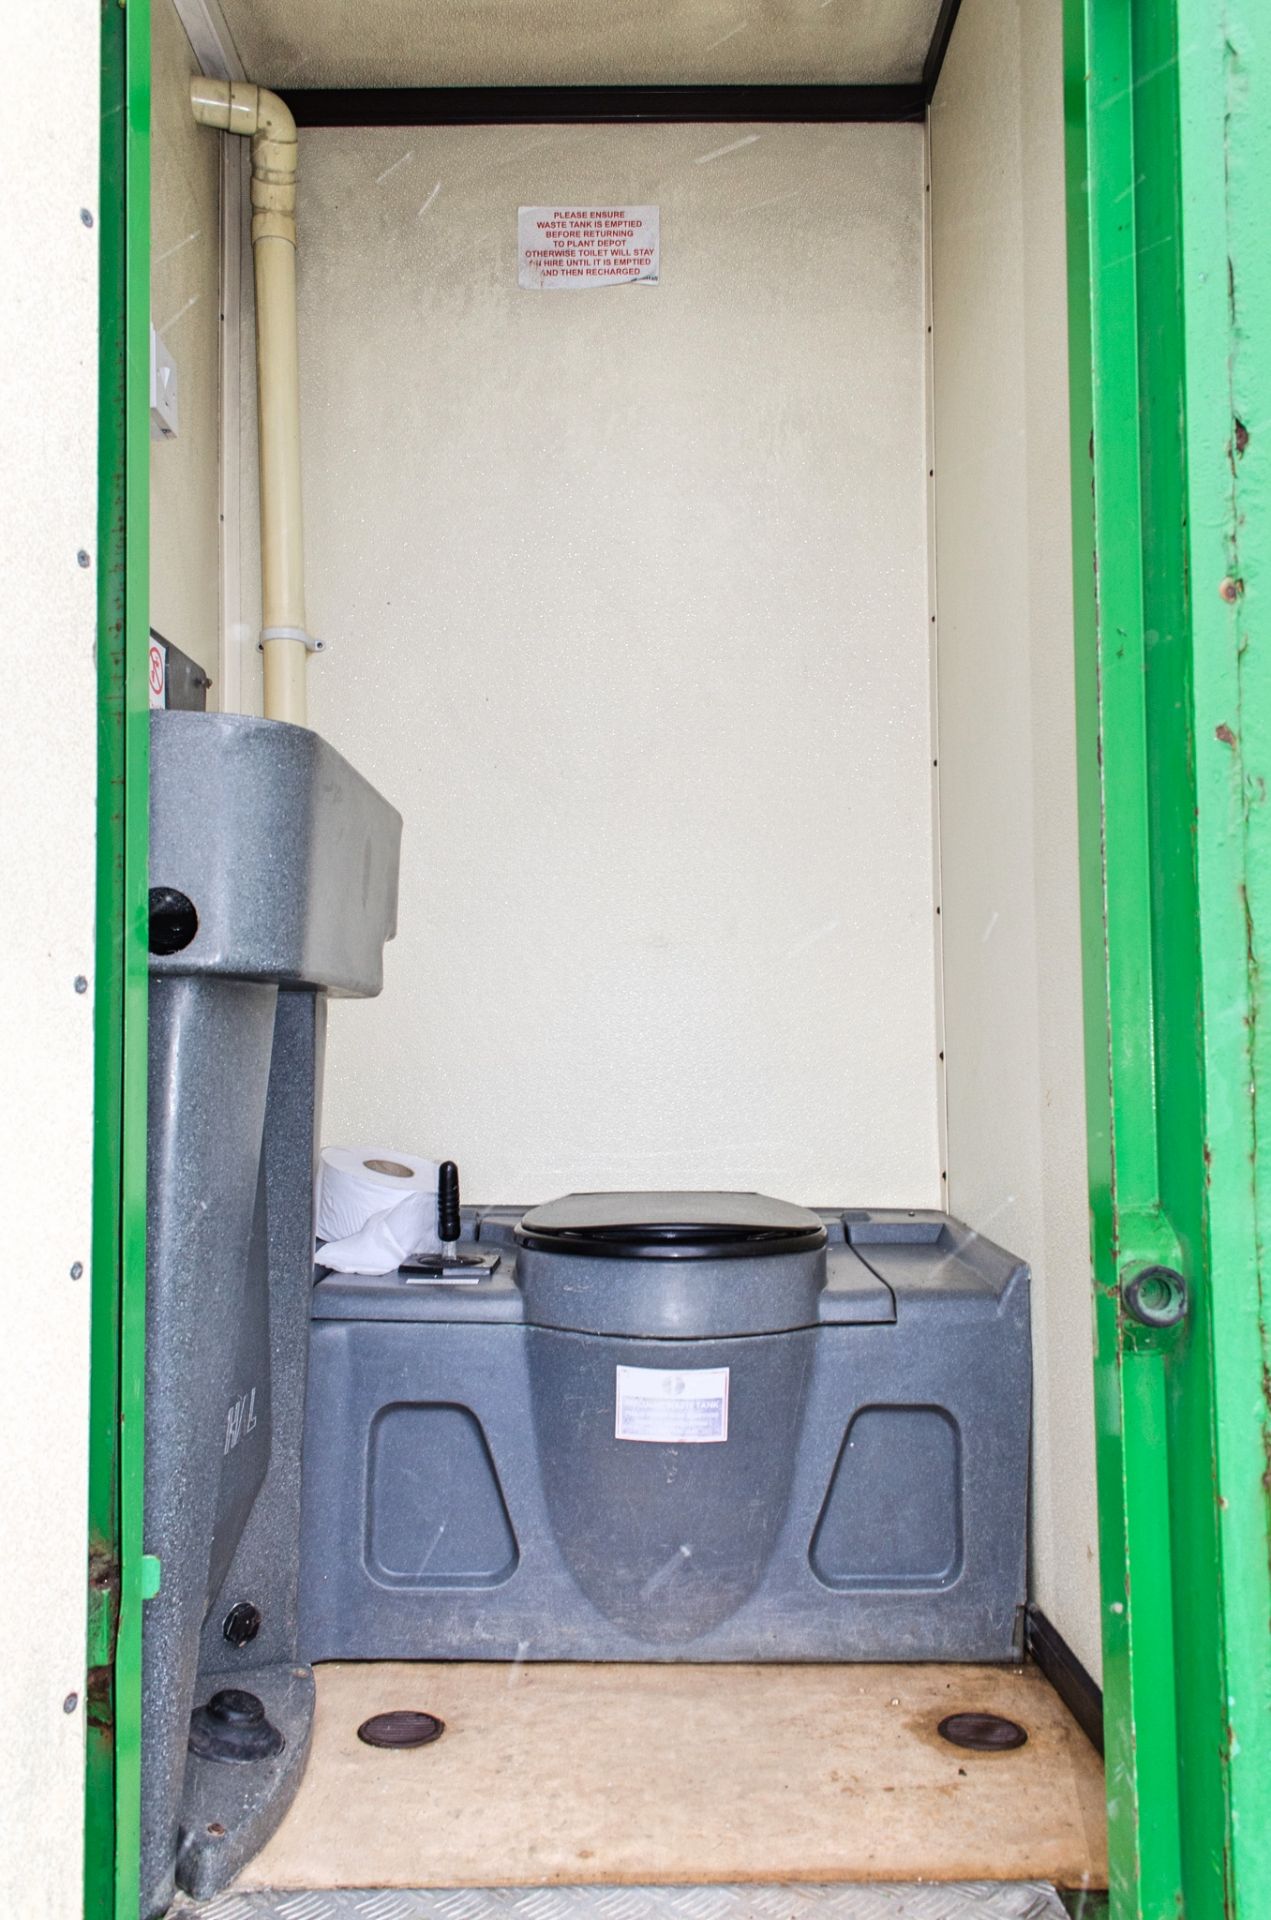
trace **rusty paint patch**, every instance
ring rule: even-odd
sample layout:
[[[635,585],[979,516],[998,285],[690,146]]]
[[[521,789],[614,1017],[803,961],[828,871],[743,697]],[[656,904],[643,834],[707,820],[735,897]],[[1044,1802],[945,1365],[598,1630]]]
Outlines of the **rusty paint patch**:
[[[114,1730],[113,1669],[104,1665],[88,1668],[86,1678],[86,1712],[89,1726],[113,1738]]]
[[[1229,746],[1234,748],[1236,744],[1236,737],[1230,726],[1224,722],[1215,728],[1215,737],[1220,741]]]

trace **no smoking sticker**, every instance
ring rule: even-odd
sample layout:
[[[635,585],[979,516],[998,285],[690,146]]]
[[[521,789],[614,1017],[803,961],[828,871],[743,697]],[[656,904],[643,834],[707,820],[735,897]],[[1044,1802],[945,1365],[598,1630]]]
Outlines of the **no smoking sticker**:
[[[151,637],[149,648],[149,703],[151,708],[163,708],[166,704],[166,668],[167,660],[166,647],[160,642]]]
[[[660,259],[659,208],[654,206],[608,208],[519,207],[518,212],[519,286],[531,290],[593,288],[618,284],[658,285]]]

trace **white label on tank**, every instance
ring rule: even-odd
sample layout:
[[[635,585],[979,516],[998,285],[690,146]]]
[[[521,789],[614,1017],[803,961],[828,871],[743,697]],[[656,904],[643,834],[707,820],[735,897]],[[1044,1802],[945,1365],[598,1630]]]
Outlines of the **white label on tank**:
[[[518,278],[521,289],[556,290],[630,284],[657,285],[659,277],[660,255],[659,208],[655,206],[596,208],[547,207],[518,207]]]
[[[683,1444],[725,1443],[728,1435],[729,1368],[664,1370],[617,1366],[616,1371],[616,1404],[615,1437],[621,1440]]]

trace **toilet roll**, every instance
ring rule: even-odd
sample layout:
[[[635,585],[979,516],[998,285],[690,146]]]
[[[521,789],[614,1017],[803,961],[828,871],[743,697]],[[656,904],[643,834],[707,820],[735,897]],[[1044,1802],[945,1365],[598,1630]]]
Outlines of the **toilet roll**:
[[[374,1275],[392,1272],[406,1259],[438,1252],[437,1217],[438,1163],[392,1149],[332,1146],[321,1149],[315,1197],[315,1230],[319,1263],[336,1271]]]

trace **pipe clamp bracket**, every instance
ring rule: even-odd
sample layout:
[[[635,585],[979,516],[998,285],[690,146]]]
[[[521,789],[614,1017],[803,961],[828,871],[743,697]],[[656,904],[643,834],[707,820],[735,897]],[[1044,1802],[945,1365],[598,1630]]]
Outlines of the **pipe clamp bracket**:
[[[326,642],[311,636],[304,628],[289,626],[275,626],[262,629],[257,649],[263,651],[264,645],[267,641],[288,640],[302,643],[309,653],[318,653],[326,650]]]

